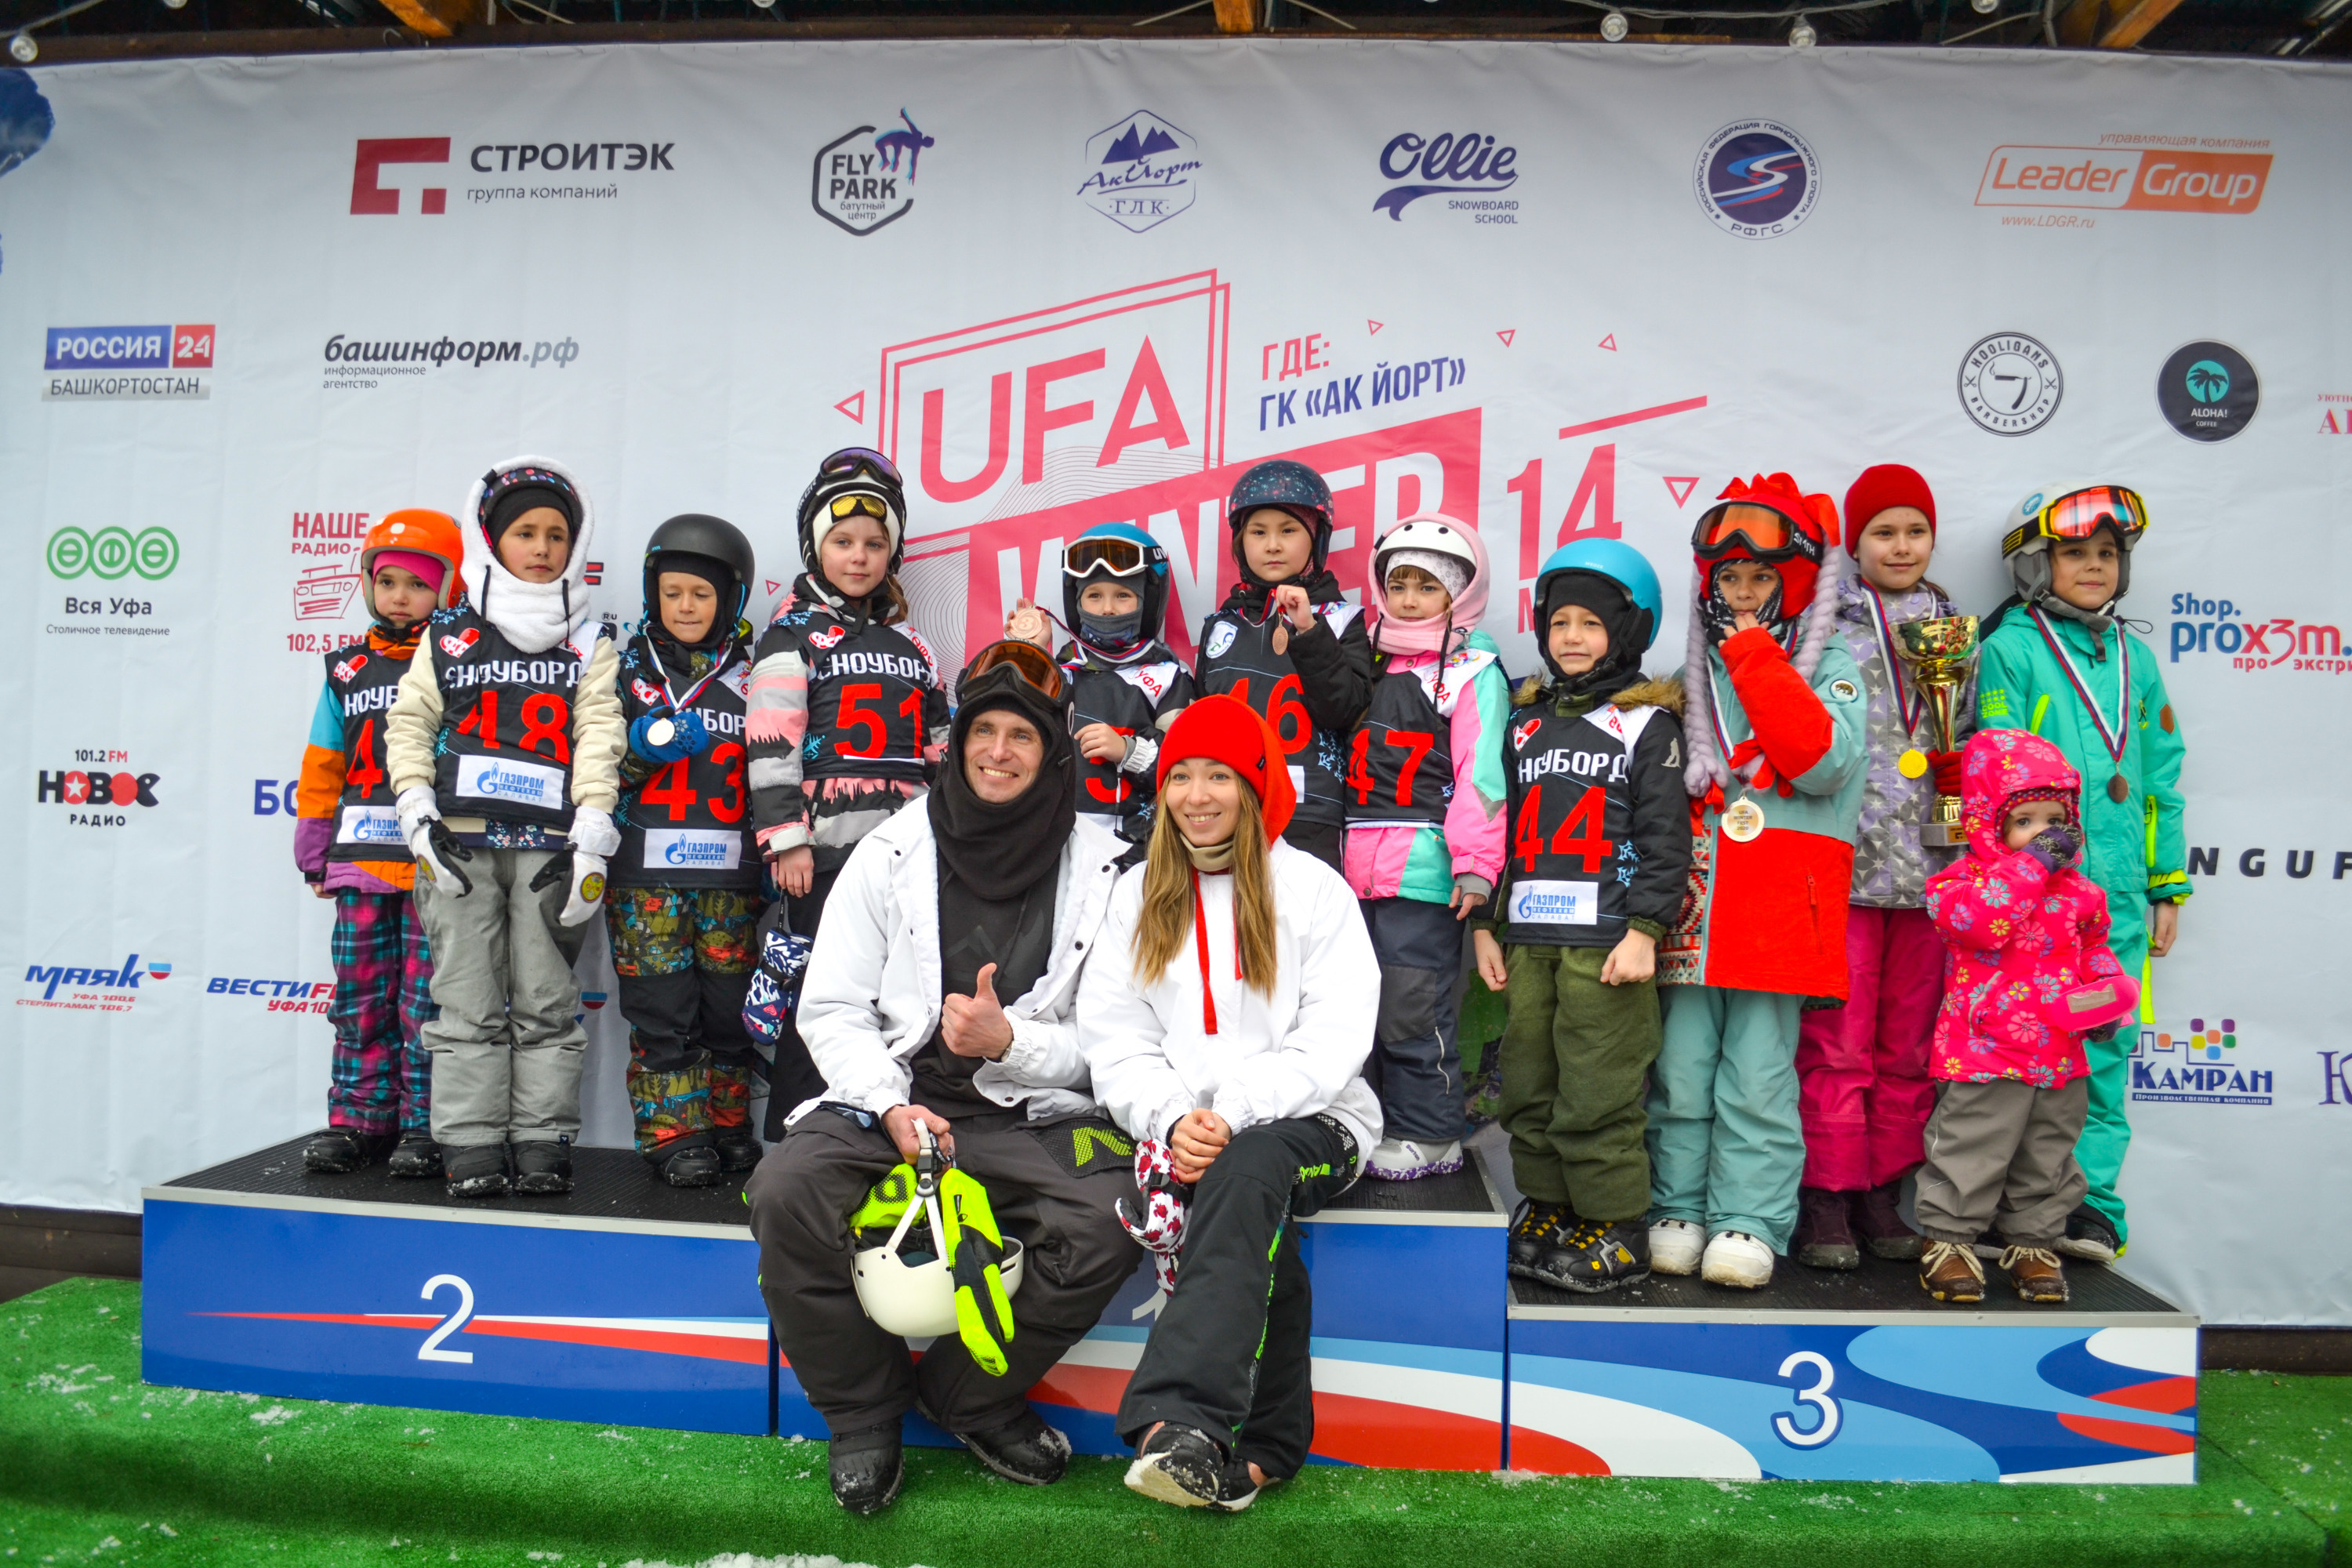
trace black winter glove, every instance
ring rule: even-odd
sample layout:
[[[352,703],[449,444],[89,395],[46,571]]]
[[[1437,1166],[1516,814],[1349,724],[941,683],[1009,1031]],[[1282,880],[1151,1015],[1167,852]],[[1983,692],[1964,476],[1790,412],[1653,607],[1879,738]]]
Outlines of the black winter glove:
[[[2081,841],[2069,827],[2060,826],[2043,829],[2025,846],[2023,852],[2041,861],[2047,870],[2053,873],[2074,864],[2080,853]]]

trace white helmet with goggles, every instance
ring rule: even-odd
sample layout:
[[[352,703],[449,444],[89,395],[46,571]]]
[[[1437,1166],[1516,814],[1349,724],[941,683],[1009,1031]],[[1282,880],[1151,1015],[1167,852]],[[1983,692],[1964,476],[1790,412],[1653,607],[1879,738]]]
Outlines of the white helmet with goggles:
[[[2096,483],[2066,487],[2043,487],[2029,492],[2003,520],[2001,546],[2018,597],[2026,604],[2058,609],[2051,592],[2050,550],[2057,542],[2090,539],[2104,529],[2115,537],[2119,553],[2116,592],[2100,614],[2104,616],[2128,591],[2132,552],[2149,523],[2144,498],[2127,486]]]

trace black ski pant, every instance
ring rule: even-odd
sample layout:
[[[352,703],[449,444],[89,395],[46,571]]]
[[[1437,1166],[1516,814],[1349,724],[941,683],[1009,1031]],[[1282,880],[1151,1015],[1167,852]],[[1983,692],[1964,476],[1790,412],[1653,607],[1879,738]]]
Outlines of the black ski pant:
[[[1360,1152],[1337,1121],[1318,1116],[1259,1124],[1238,1131],[1192,1190],[1174,1294],[1161,1310],[1117,1414],[1117,1431],[1134,1444],[1158,1421],[1194,1427],[1276,1479],[1294,1476],[1306,1461],[1315,1428],[1311,1390],[1311,1290],[1296,1226],[1351,1183]]]
[[[927,1413],[955,1433],[988,1430],[1020,1415],[1027,1391],[1089,1330],[1138,1266],[1141,1251],[1117,1220],[1115,1204],[1136,1199],[1131,1158],[1116,1153],[1128,1141],[1105,1121],[1080,1117],[1032,1124],[1017,1110],[950,1120],[956,1166],[982,1184],[1003,1234],[1021,1239],[1025,1253],[1004,1374],[993,1377],[979,1367],[956,1335],[935,1339],[917,1365],[906,1342],[866,1316],[855,1290],[847,1217],[901,1157],[877,1118],[827,1105],[812,1110],[755,1170],[747,1185],[752,1233],[761,1248],[761,1288],[784,1355],[808,1399],[837,1436],[897,1420],[919,1400]],[[1076,1138],[1081,1127],[1111,1138]]]

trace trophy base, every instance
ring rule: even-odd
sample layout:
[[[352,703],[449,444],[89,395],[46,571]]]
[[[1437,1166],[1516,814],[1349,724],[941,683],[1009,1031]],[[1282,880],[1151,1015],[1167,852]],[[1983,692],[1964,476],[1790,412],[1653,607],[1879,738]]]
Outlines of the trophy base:
[[[1936,796],[1936,804],[1921,828],[1920,840],[1923,846],[1933,848],[1965,847],[1968,841],[1962,816],[1963,803],[1959,797],[1940,795]]]

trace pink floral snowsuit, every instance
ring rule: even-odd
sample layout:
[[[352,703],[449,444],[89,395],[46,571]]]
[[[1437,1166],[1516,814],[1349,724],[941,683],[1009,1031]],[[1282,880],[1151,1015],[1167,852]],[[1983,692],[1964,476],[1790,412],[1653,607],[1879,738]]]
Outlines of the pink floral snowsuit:
[[[1926,882],[1927,908],[1949,952],[1948,984],[1933,1037],[1930,1072],[1937,1079],[1968,1083],[2013,1078],[2044,1089],[2059,1088],[2089,1072],[2081,1037],[2045,1017],[2042,1009],[2074,987],[2123,973],[2106,944],[2109,923],[2105,894],[2075,868],[2049,872],[2035,856],[2005,847],[2000,826],[2011,799],[2026,790],[2064,790],[2071,820],[2080,826],[2079,774],[2054,746],[2025,731],[1979,731],[1968,742],[1962,771],[1967,853]]]

